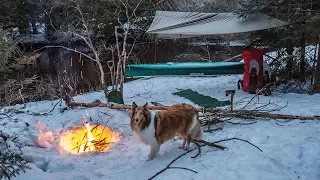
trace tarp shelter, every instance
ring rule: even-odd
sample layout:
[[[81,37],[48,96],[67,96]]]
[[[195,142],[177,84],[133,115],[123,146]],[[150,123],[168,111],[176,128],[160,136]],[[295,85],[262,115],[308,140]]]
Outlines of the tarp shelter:
[[[157,11],[151,25],[147,31],[150,34],[155,34],[162,38],[171,39],[188,38],[200,36],[204,36],[228,34],[249,32],[273,28],[280,27],[288,24],[288,23],[275,18],[273,18],[262,13],[257,13],[247,17],[248,18],[239,18],[237,14],[233,13],[209,13],[187,12]],[[264,67],[263,57],[264,51],[257,49],[250,49],[252,50],[247,50],[242,53],[245,63],[244,71],[243,90],[249,92],[254,91],[264,86],[264,72],[269,71],[265,65]]]
[[[275,18],[270,17],[262,13],[258,13],[250,16],[244,19],[243,18],[239,18],[237,14],[231,13],[209,13],[187,12],[160,11],[156,11],[156,12],[155,16],[151,25],[147,31],[147,33],[151,34],[155,34],[162,38],[172,39],[183,38],[187,38],[199,36],[212,35],[226,34],[248,32],[272,28],[283,26],[288,24],[282,21]]]

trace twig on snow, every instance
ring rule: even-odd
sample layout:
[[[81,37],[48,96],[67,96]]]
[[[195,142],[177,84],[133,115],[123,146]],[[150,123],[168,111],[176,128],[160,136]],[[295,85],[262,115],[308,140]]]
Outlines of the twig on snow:
[[[188,170],[195,173],[199,173],[196,171],[188,168],[180,167],[170,167],[170,169],[179,169]]]
[[[225,122],[235,125],[251,125],[257,123],[257,121],[253,122],[245,123],[240,123],[232,122],[228,120],[223,120],[223,122]]]
[[[270,83],[268,84],[267,84],[256,93],[249,101],[245,106],[240,109],[243,110],[252,102],[253,98],[254,100],[257,96],[258,98],[260,94],[261,95],[262,92],[274,85],[274,83]]]
[[[227,147],[222,146],[218,144],[215,144],[218,142],[208,142],[204,140],[192,140],[192,142],[194,142],[197,146],[197,143],[200,143],[203,144],[199,146],[205,145],[217,148],[223,150]]]
[[[246,140],[245,140],[238,138],[227,138],[229,139],[225,139],[213,142],[213,143],[217,143],[226,141],[235,140],[246,142],[251,145],[258,149],[259,151],[263,152],[259,147]]]
[[[224,128],[222,127],[217,127],[219,128],[211,129],[203,130],[203,132],[207,132],[211,133],[215,131],[222,130]]]
[[[284,126],[285,125],[278,124],[278,122],[276,122],[276,125],[280,126]]]
[[[196,144],[198,151],[198,153],[190,158],[195,158],[199,156],[201,153],[201,147],[206,145],[200,145],[199,143],[192,141]]]
[[[192,172],[196,173],[198,172],[191,169],[182,167],[171,167],[171,166],[175,161],[189,153],[197,149],[198,149],[198,153],[190,158],[195,158],[199,156],[201,153],[201,147],[205,146],[209,146],[214,147],[219,149],[224,150],[226,147],[216,144],[216,143],[233,140],[237,140],[241,141],[246,142],[251,145],[258,149],[259,151],[263,152],[259,147],[246,140],[245,140],[238,138],[228,138],[230,139],[225,139],[213,142],[209,142],[202,140],[193,140],[191,141],[197,145],[197,148],[192,148],[194,149],[189,150],[177,157],[173,160],[164,168],[158,172],[150,178],[147,180],[151,180],[153,179],[168,169],[181,169],[188,170]]]
[[[188,168],[178,167],[170,167],[172,164],[180,158],[193,151],[198,148],[194,148],[185,152],[179,156],[177,157],[173,160],[164,168],[151,177],[149,178],[148,179],[148,180],[152,180],[153,179],[168,169],[181,169],[188,170],[195,173],[199,173],[196,171],[192,170]]]
[[[52,111],[53,113],[53,111],[58,104],[63,100],[61,98],[54,106],[47,114],[50,114]]]

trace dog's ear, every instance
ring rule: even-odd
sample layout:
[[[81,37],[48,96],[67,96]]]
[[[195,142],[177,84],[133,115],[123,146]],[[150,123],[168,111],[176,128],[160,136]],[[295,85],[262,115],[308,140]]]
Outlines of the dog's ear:
[[[136,103],[134,102],[133,101],[131,108],[131,117],[133,117],[136,109],[138,107]]]
[[[134,112],[138,106],[134,101],[132,104],[132,111]]]
[[[143,107],[143,108],[148,110],[148,102],[146,102],[146,103]]]

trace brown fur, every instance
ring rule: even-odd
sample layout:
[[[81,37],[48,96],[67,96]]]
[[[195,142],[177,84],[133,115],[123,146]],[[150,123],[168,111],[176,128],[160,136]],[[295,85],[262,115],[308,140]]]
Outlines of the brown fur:
[[[176,136],[178,136],[184,139],[183,143],[182,148],[187,149],[189,145],[191,139],[195,139],[199,140],[202,139],[202,133],[198,119],[198,113],[197,109],[190,105],[186,104],[177,104],[170,107],[169,109],[156,112],[154,120],[154,125],[155,133],[154,135],[158,144],[160,145]],[[131,126],[132,130],[139,131],[143,131],[142,130],[150,125],[151,118],[151,114],[146,104],[142,107],[137,105],[133,102],[132,109]],[[193,122],[194,117],[196,117],[197,123]],[[194,125],[193,129],[190,129],[192,125]]]
[[[197,116],[197,120],[198,118],[198,113],[196,109],[192,106],[187,104],[176,104],[178,105],[174,105],[167,110],[160,111],[156,113],[157,119],[156,138],[159,144],[161,144],[168,140],[172,139],[174,136],[178,136],[182,138],[189,139],[191,138],[190,126],[191,126],[194,116]]]

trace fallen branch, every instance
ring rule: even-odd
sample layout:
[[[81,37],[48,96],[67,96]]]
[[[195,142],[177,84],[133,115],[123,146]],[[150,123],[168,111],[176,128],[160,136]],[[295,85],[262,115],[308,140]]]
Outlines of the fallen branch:
[[[49,115],[52,111],[53,113],[53,111],[58,104],[63,100],[61,98],[54,106],[48,113]]]
[[[11,119],[12,119],[12,114],[2,113],[3,112],[0,113],[0,119],[6,118]],[[1,116],[5,116],[3,117],[1,117]]]
[[[11,113],[10,116],[13,114],[25,114],[33,116],[46,116],[51,115],[50,113],[46,113],[30,112],[17,109],[11,108],[12,109],[8,109],[7,108],[6,113]],[[0,115],[4,115],[6,114],[4,113],[2,114],[0,114]],[[7,114],[6,116],[9,118],[10,118]]]
[[[178,169],[176,168],[181,169],[188,170],[195,173],[199,173],[196,171],[192,170],[188,168],[176,167],[170,167],[172,164],[180,158],[193,151],[198,148],[194,148],[192,149],[187,151],[179,156],[173,160],[164,168],[151,177],[149,178],[148,179],[148,180],[152,180],[153,179],[168,169],[174,169],[172,168]]]
[[[229,117],[233,117],[247,119],[263,118],[276,119],[285,119],[292,120],[296,119],[305,120],[320,120],[320,116],[300,116],[290,115],[276,114],[272,114],[267,112],[254,110],[235,110],[232,112],[221,109],[215,109],[209,108],[204,110],[207,114],[203,115],[208,116],[212,115],[216,117],[218,116],[218,120],[221,120],[221,118]],[[70,107],[85,107],[89,108],[94,107],[104,107],[112,109],[131,109],[131,105],[121,104],[102,103],[99,99],[90,103],[81,103],[72,101],[66,102],[66,105]],[[169,106],[149,106],[147,107],[151,110],[165,110],[169,108],[171,107]],[[203,112],[203,109],[204,108],[197,108],[198,112]],[[228,122],[232,124],[234,122]]]
[[[198,172],[188,168],[180,167],[169,167],[169,169],[179,169],[188,170],[195,173],[199,173]]]
[[[67,106],[72,107],[85,107],[89,108],[94,107],[106,107],[112,109],[131,109],[131,105],[119,104],[114,104],[108,103],[106,104],[101,102],[100,100],[96,100],[96,101],[89,103],[84,103],[72,102],[66,103]],[[171,106],[149,106],[147,107],[151,110],[165,110],[169,108]]]
[[[189,153],[197,149],[198,149],[198,153],[190,158],[195,158],[199,156],[201,153],[201,147],[206,146],[214,147],[219,149],[224,150],[226,147],[220,145],[215,143],[217,143],[227,141],[236,140],[246,142],[256,148],[260,151],[263,152],[259,147],[246,140],[245,140],[238,138],[228,138],[230,139],[225,139],[213,142],[209,142],[204,140],[193,140],[191,141],[197,145],[197,148],[194,148],[182,154],[173,160],[164,168],[158,172],[150,178],[148,180],[154,179],[154,178],[168,169],[170,169],[174,168],[188,170],[192,172],[196,173],[198,172],[191,169],[182,167],[171,167],[171,166],[175,161]]]
[[[270,83],[268,84],[267,84],[256,93],[249,101],[241,110],[244,110],[252,101],[254,99],[260,95],[266,90],[270,88],[274,85],[274,83]]]
[[[198,143],[194,141],[193,142],[197,147],[198,151],[196,155],[195,155],[190,158],[195,158],[199,156],[200,154],[201,156],[201,147],[206,145],[201,145]]]
[[[199,146],[205,145],[217,148],[223,150],[227,147],[225,147],[217,144],[215,144],[219,142],[208,142],[204,140],[193,140],[194,143]],[[202,143],[202,145],[200,144],[196,144],[198,143]]]
[[[208,142],[204,140],[192,140],[192,142],[196,144],[198,151],[198,153],[194,156],[190,158],[195,158],[201,154],[201,147],[206,146],[214,147],[219,149],[224,150],[226,147],[216,144],[217,143],[225,141],[236,140],[237,140],[241,141],[246,142],[251,145],[258,149],[259,151],[263,152],[259,147],[246,140],[241,139],[237,138],[228,138],[230,139],[226,139],[213,142]]]
[[[257,123],[257,121],[248,123],[238,123],[232,122],[228,120],[222,120],[222,122],[226,122],[234,125],[251,125]]]
[[[198,153],[190,158],[195,158],[199,156],[201,153],[201,147],[206,146],[214,147],[220,149],[220,150],[224,150],[226,147],[223,146],[215,143],[217,143],[227,141],[236,140],[245,142],[251,145],[256,148],[260,151],[263,152],[259,147],[246,140],[245,140],[238,138],[228,138],[230,139],[225,139],[213,142],[209,142],[204,140],[192,140],[192,142],[196,144],[197,148],[194,148],[182,154],[173,160],[164,168],[158,172],[150,178],[148,180],[154,179],[154,178],[168,169],[170,169],[174,168],[188,170],[192,172],[196,173],[198,172],[191,169],[182,167],[171,167],[171,166],[175,161],[189,153],[197,149],[198,149]]]
[[[238,138],[228,138],[230,139],[225,139],[213,142],[211,143],[214,143],[212,144],[226,141],[235,140],[242,141],[247,143],[253,146],[259,150],[259,151],[263,152],[259,147],[246,140],[245,140]],[[211,144],[210,142],[206,142],[206,143]]]
[[[207,132],[211,133],[215,131],[222,130],[224,128],[222,127],[217,127],[219,128],[211,129],[203,130],[203,132]]]
[[[261,118],[278,119],[284,119],[293,120],[297,119],[302,120],[320,120],[320,118],[315,116],[299,116],[291,115],[277,114],[273,114],[265,112],[255,111],[246,110],[244,111],[234,111],[236,112],[229,114],[232,116],[239,118],[245,118],[249,116],[251,116],[250,118],[254,117],[257,118]]]
[[[289,115],[281,114],[271,113],[267,111],[249,110],[235,110],[232,112],[227,111],[219,109],[212,112],[214,113],[208,112],[202,115],[201,124],[207,124],[210,122],[217,122],[215,123],[222,122],[227,122],[233,124],[238,124],[230,121],[230,120],[234,118],[247,119],[257,119],[261,118],[266,119],[276,119],[297,120],[320,120],[320,117],[314,116],[303,116]],[[225,118],[230,118],[226,120],[225,119]]]

